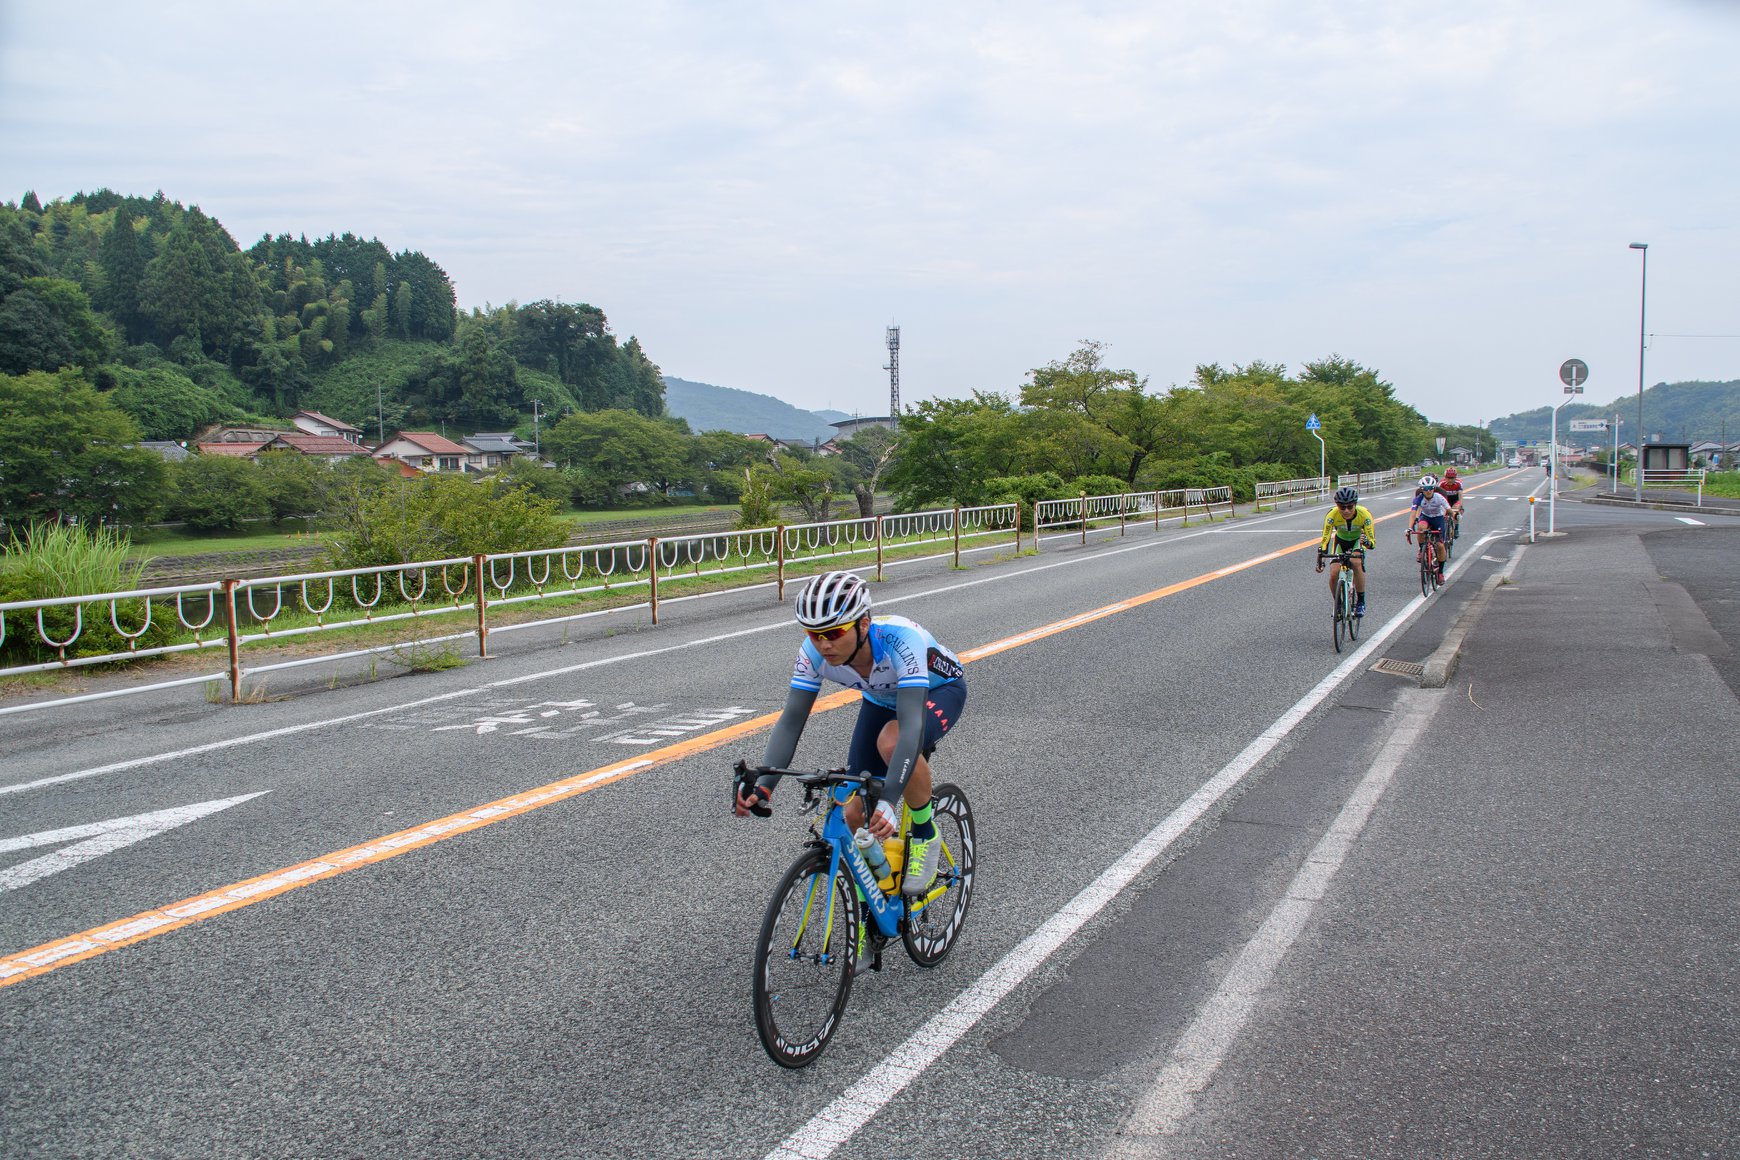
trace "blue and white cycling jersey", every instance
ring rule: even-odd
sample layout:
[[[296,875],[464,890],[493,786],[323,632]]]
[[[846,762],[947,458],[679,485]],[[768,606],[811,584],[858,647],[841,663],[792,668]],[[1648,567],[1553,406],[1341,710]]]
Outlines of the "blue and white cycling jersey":
[[[960,680],[964,670],[957,656],[921,626],[903,617],[889,615],[873,617],[867,636],[873,665],[867,678],[848,665],[837,666],[826,663],[812,642],[806,638],[798,651],[790,687],[811,692],[819,691],[825,679],[861,691],[865,699],[892,710],[896,705],[896,690],[909,687],[933,688]]]
[[[1429,518],[1437,518],[1442,517],[1448,512],[1449,503],[1441,494],[1436,491],[1424,496],[1417,491],[1411,504],[1421,516]]]

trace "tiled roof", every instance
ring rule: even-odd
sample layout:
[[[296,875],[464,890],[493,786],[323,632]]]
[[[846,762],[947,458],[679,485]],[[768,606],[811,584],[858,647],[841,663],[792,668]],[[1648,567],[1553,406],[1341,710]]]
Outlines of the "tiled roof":
[[[411,442],[431,454],[464,456],[472,453],[468,449],[438,434],[430,432],[407,432],[399,433],[398,438]]]
[[[288,434],[278,436],[266,446],[272,449],[285,448],[292,449],[307,455],[331,456],[344,455],[367,455],[367,449],[341,436],[331,435]]]
[[[216,442],[197,443],[197,449],[201,455],[214,455],[244,458],[251,457],[265,446],[264,443]]]
[[[298,411],[298,416],[304,416],[332,427],[338,430],[360,432],[360,428],[330,417],[320,412],[309,410]]]

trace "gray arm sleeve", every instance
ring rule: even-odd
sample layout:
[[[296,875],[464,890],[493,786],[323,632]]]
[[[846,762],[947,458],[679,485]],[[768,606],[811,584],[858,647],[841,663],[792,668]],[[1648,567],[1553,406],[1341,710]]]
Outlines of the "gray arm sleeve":
[[[928,690],[923,687],[899,688],[896,695],[896,711],[899,734],[894,750],[888,761],[888,772],[879,798],[886,802],[898,813],[904,789],[920,755],[924,732],[924,721],[923,717]]]
[[[815,691],[791,688],[783,710],[768,740],[761,764],[768,767],[787,768],[793,758],[797,745],[817,696]],[[757,785],[771,792],[780,780],[780,775],[766,774],[757,779]]]

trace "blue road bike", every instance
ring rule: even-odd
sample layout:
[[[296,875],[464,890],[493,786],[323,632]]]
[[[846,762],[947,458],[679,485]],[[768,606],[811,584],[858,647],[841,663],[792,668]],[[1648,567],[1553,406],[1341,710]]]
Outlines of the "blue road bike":
[[[804,787],[803,813],[819,814],[803,850],[785,872],[765,912],[755,950],[752,987],[756,1028],[764,1049],[775,1062],[790,1069],[804,1067],[818,1059],[840,1022],[857,975],[881,968],[881,950],[898,935],[911,959],[921,967],[936,967],[951,950],[966,918],[973,890],[976,836],[970,804],[960,788],[949,783],[933,786],[933,819],[941,843],[936,881],[923,897],[904,897],[896,877],[890,892],[884,892],[847,826],[842,807],[875,779],[841,769],[803,772],[751,767],[736,763],[733,796],[743,793],[764,773],[779,773]],[[904,851],[909,840],[910,812],[903,807],[899,837]]]

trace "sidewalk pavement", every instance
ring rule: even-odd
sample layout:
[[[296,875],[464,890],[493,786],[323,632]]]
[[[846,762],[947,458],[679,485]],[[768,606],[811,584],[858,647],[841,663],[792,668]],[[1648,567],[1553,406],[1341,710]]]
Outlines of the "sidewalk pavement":
[[[1257,1012],[1167,1156],[1707,1156],[1740,1154],[1740,784],[1740,702],[1721,674],[1740,647],[1740,615],[1729,614],[1740,529],[1685,529],[1661,533],[1596,529],[1526,547],[1510,583],[1499,585],[1466,635],[1460,667],[1443,690],[1404,690],[1396,710],[1431,714]],[[1702,591],[1717,624],[1689,593]]]

